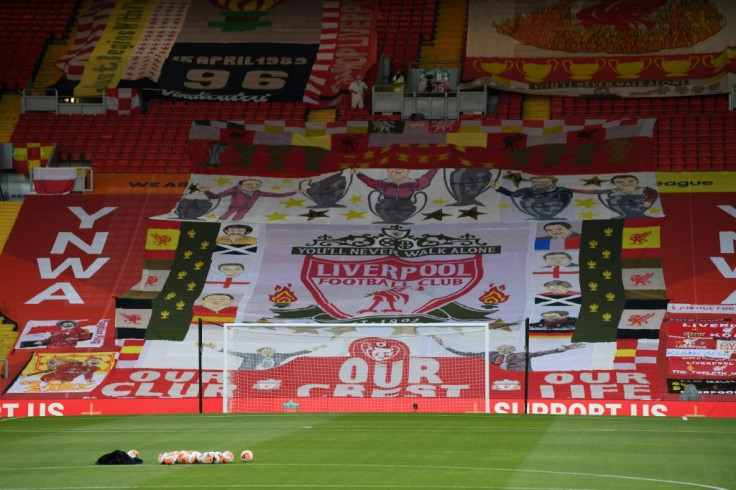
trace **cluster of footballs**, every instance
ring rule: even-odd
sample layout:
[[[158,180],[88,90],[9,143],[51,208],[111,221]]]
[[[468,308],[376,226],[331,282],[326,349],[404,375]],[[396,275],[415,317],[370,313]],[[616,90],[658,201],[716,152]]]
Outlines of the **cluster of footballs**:
[[[176,451],[163,452],[158,455],[158,462],[165,465],[182,464],[225,464],[232,463],[235,459],[234,454],[228,450],[222,452],[218,451],[208,451],[204,452],[189,450],[180,450]],[[243,450],[240,455],[241,462],[251,462],[253,459],[253,452],[249,450]],[[138,453],[134,450],[127,452],[132,457],[136,457]]]

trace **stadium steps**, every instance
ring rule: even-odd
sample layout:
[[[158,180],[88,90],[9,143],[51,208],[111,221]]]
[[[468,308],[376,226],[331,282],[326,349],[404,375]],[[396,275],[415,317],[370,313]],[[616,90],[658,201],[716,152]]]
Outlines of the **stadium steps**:
[[[550,120],[551,106],[550,98],[546,96],[535,96],[525,95],[522,105],[522,118],[526,120]]]
[[[0,252],[4,247],[6,242],[14,225],[22,205],[22,201],[2,201],[0,204]]]
[[[6,93],[0,100],[0,142],[10,142],[16,126],[20,118],[21,104],[21,96],[17,94]]]
[[[438,2],[436,18],[435,41],[424,43],[420,46],[419,65],[426,65],[431,64],[435,67],[458,68],[465,49],[464,43],[466,27],[467,1],[463,0],[444,0]]]

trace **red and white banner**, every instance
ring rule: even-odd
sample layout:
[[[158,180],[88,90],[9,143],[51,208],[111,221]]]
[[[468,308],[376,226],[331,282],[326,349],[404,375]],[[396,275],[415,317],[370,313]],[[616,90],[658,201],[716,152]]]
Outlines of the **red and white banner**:
[[[34,190],[37,194],[57,195],[70,193],[73,190],[77,175],[77,168],[71,167],[33,167],[32,178]]]
[[[141,112],[141,99],[138,89],[132,88],[112,88],[106,90],[105,105],[106,103],[107,112],[122,115],[127,115]]]

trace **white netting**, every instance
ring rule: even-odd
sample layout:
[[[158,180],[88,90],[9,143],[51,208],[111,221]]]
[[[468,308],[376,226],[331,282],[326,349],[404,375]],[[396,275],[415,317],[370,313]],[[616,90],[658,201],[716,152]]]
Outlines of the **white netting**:
[[[223,376],[228,388],[225,392],[223,408],[225,412],[277,412],[288,411],[325,412],[385,411],[390,412],[432,411],[437,412],[485,412],[488,406],[488,325],[475,323],[417,324],[229,324],[225,326],[223,345]]]

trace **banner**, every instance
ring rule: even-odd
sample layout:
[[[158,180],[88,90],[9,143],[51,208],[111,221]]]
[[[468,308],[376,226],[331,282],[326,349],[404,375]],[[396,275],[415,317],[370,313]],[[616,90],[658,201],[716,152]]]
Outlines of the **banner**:
[[[16,344],[16,349],[70,349],[101,348],[104,343],[108,324],[108,320],[104,319],[96,321],[63,319],[55,321],[29,321],[21,333]]]
[[[166,96],[183,99],[250,102],[299,101],[314,106],[334,106],[357,74],[364,75],[377,60],[375,37],[378,1],[341,0],[328,2],[302,2],[294,0],[280,0],[273,2],[215,2],[204,0],[148,0],[120,3],[97,0],[80,18],[80,35],[70,51],[63,56],[57,66],[64,71],[67,81],[77,82],[74,92],[77,96],[100,95],[108,88],[149,87],[154,84]]]
[[[650,154],[652,148],[654,119],[622,119],[606,121],[597,120],[573,121],[554,120],[540,121],[354,121],[331,123],[302,123],[268,122],[261,124],[246,124],[241,121],[194,121],[190,130],[188,150],[195,173],[224,173],[290,177],[311,175],[354,167],[385,167],[399,163],[404,168],[467,167],[501,168],[540,174],[621,173],[653,170]]]
[[[601,0],[587,2],[582,6],[562,0],[528,2],[471,0],[469,4],[467,40],[463,79],[475,81],[467,85],[486,85],[498,89],[546,95],[653,97],[729,93],[736,77],[736,37],[729,27],[736,18],[736,5],[726,0],[710,0],[695,2],[668,0],[648,2],[623,0],[613,3]]]
[[[11,393],[88,393],[93,391],[113,368],[115,361],[115,352],[96,352],[90,353],[68,352],[66,353],[34,353],[30,361],[20,374],[17,380],[6,392]]]
[[[126,115],[140,113],[141,111],[141,100],[138,89],[124,88],[126,89],[107,89],[105,93],[105,103],[108,113],[114,113],[120,115]]]
[[[56,167],[52,168],[48,167],[33,167],[32,172],[32,178],[34,190],[37,194],[46,194],[53,195],[68,194],[73,190],[77,176],[77,168],[73,167]]]
[[[171,266],[171,270],[160,293],[152,300],[152,312],[150,321],[146,330],[146,339],[154,339],[181,340],[185,335],[192,317],[197,314],[194,302],[204,287],[206,278],[209,270],[219,225],[210,223],[182,222],[174,260]],[[228,321],[234,321],[233,315]]]
[[[28,175],[32,172],[34,168],[41,167],[45,167],[53,156],[56,150],[56,143],[22,143],[24,144],[14,145],[13,150],[13,169],[16,173]]]
[[[166,212],[174,203],[171,195],[158,195],[154,192],[144,198],[139,195],[88,195],[76,194],[56,196],[31,195],[26,197],[0,257],[0,270],[13,277],[14,281],[0,281],[0,311],[19,325],[32,321],[68,319],[90,319],[109,318],[114,308],[113,297],[127,291],[139,280],[143,258],[147,217],[151,214]],[[35,234],[37,229],[43,229],[45,233]]]
[[[391,224],[441,222],[445,223],[508,222],[523,220],[597,220],[659,217],[664,216],[654,174],[648,173],[548,176],[490,169],[436,168],[425,170],[410,170],[406,168],[366,169],[348,170],[297,180],[268,177],[262,178],[227,175],[192,174],[187,189],[173,210],[158,219],[194,219],[225,222],[246,220],[250,223],[306,223],[353,224],[387,223]]]

